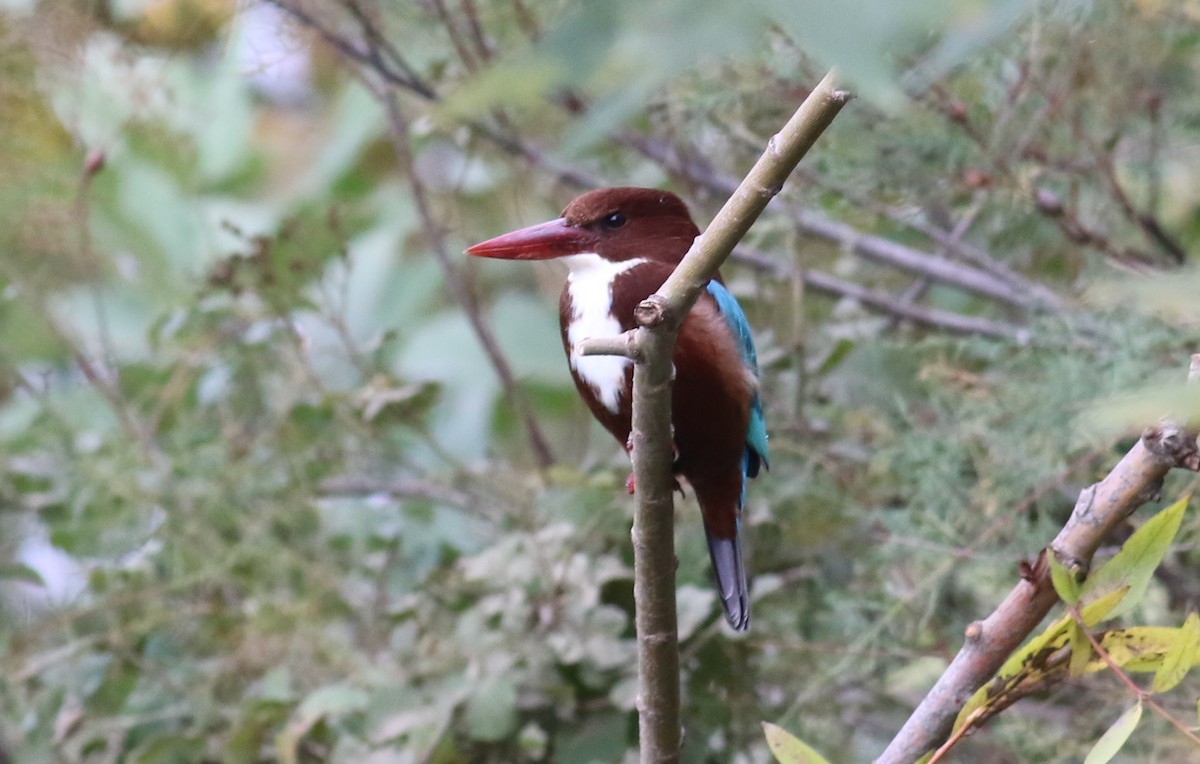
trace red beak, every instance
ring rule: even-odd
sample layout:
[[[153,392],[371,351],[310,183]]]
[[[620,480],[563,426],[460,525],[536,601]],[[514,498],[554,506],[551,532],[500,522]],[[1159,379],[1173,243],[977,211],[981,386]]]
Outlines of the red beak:
[[[543,260],[592,251],[595,245],[595,236],[588,231],[568,225],[563,217],[555,220],[524,228],[499,236],[469,247],[465,253],[475,256],[515,260]]]

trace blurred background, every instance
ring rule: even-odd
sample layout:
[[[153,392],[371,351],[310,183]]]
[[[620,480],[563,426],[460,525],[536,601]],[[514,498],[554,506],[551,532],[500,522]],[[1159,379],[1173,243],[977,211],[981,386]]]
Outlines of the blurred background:
[[[965,624],[988,613],[1066,518],[1080,489],[1098,479],[1179,391],[1200,323],[1200,274],[1192,263],[1200,228],[1200,2],[1037,0],[901,3],[495,0],[278,0],[0,0],[0,744],[13,762],[612,762],[628,760],[637,739],[627,459],[576,398],[557,333],[560,266],[467,261],[464,246],[553,216],[580,190],[603,185],[657,185],[680,193],[703,228],[763,147],[831,65],[856,94],[723,271],[756,328],[771,439],[771,472],[752,484],[744,522],[754,591],[753,629],[735,636],[719,616],[696,506],[679,502],[678,544],[687,762],[767,762],[760,721],[779,723],[837,761],[866,761],[879,753],[958,648]],[[1130,700],[1114,677],[1095,674],[1016,705],[961,747],[964,762],[1076,762]],[[1200,526],[1193,513],[1131,623],[1178,625],[1200,598]],[[1158,717],[1147,717],[1124,751],[1125,761],[1187,761],[1194,751]],[[1179,719],[1195,720],[1196,680],[1160,699]],[[1192,490],[1192,477],[1173,476],[1161,504]]]

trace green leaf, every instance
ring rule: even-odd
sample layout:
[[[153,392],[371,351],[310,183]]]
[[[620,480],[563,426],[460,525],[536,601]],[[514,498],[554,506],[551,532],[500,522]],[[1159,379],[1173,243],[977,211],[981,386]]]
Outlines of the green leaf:
[[[1122,586],[1079,608],[1081,617],[1087,627],[1093,626],[1113,616],[1114,611],[1125,599],[1129,592],[1129,586]]]
[[[1068,569],[1057,557],[1052,549],[1046,549],[1046,555],[1050,569],[1052,583],[1056,592],[1063,601],[1070,605],[1077,604],[1080,595],[1081,586],[1074,572]]]
[[[466,720],[470,736],[477,740],[492,742],[502,740],[515,730],[518,720],[516,709],[517,694],[514,685],[507,680],[497,679],[484,685],[470,697],[466,707]]]
[[[286,719],[290,707],[288,703],[272,700],[255,700],[243,709],[240,718],[229,734],[225,747],[223,761],[227,764],[253,764],[260,759],[261,747],[271,729]]]
[[[1114,437],[1162,418],[1190,428],[1200,422],[1200,389],[1195,385],[1181,383],[1154,387],[1100,401],[1084,414],[1083,420],[1098,437]]]
[[[35,586],[44,587],[45,583],[40,574],[32,568],[26,565],[19,563],[0,564],[0,580],[17,581]]]
[[[826,759],[809,746],[780,727],[768,722],[762,722],[764,733],[770,749],[779,764],[828,764]]]
[[[140,676],[138,669],[132,662],[124,660],[112,660],[106,668],[101,682],[94,692],[87,698],[87,710],[96,715],[117,714],[124,709],[126,702],[136,686]]]
[[[1129,595],[1108,613],[1108,617],[1113,618],[1129,612],[1144,595],[1154,571],[1161,562],[1179,529],[1188,501],[1185,497],[1148,520],[1129,538],[1115,556],[1086,580],[1081,595],[1081,601],[1094,601],[1105,594],[1123,586],[1128,586]]]
[[[1106,764],[1120,751],[1140,720],[1143,705],[1139,702],[1126,710],[1101,737],[1092,748],[1084,760],[1084,764]]]
[[[300,742],[316,724],[327,717],[340,716],[363,710],[367,705],[369,699],[367,693],[360,689],[345,685],[331,685],[319,689],[307,696],[289,722],[276,738],[276,744],[279,760],[285,764],[293,764],[299,759],[298,752]]]
[[[848,339],[839,339],[819,365],[815,372],[815,376],[822,377],[838,367],[841,363],[855,347],[855,343]]]
[[[1200,616],[1195,612],[1191,612],[1167,649],[1152,682],[1151,691],[1157,693],[1168,691],[1181,681],[1200,656]]]
[[[204,744],[202,740],[175,734],[157,734],[141,746],[128,758],[129,764],[177,764],[180,762],[203,760]]]
[[[1083,628],[1078,623],[1073,621],[1070,626],[1069,635],[1070,652],[1069,675],[1073,678],[1080,676],[1085,673],[1092,654],[1092,648]]]

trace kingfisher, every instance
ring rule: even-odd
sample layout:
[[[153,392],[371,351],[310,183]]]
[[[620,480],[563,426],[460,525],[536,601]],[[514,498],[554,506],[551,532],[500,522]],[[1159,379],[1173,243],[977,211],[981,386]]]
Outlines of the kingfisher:
[[[674,193],[656,189],[622,187],[593,190],[574,199],[557,219],[504,234],[466,249],[469,255],[515,260],[561,260],[569,271],[559,304],[562,340],[576,388],[593,415],[626,450],[630,449],[633,362],[621,356],[582,356],[577,349],[583,339],[615,337],[636,327],[634,308],[662,286],[700,233],[685,205]],[[672,413],[674,448],[673,474],[688,481],[700,506],[718,593],[729,625],[741,632],[749,627],[749,595],[739,531],[747,481],[768,466],[767,432],[760,398],[756,352],[749,324],[741,307],[717,273],[681,324],[673,356]],[[626,487],[634,491],[632,475]]]

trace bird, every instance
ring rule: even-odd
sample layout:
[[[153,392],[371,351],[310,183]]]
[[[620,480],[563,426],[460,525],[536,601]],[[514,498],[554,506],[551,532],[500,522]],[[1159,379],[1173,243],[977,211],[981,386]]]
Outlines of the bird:
[[[682,199],[667,190],[615,186],[588,191],[570,202],[557,219],[516,230],[469,247],[465,253],[478,257],[534,261],[556,259],[566,264],[568,275],[559,302],[562,341],[576,388],[593,416],[630,452],[633,362],[621,356],[581,356],[579,346],[583,339],[613,337],[635,328],[634,308],[661,287],[700,233]],[[747,481],[768,466],[767,432],[760,395],[756,351],[749,323],[740,305],[716,273],[681,324],[674,351],[672,392],[673,474],[686,480],[700,505],[717,591],[727,621],[736,632],[749,629],[750,603],[740,530]],[[634,491],[632,475],[626,487]]]

